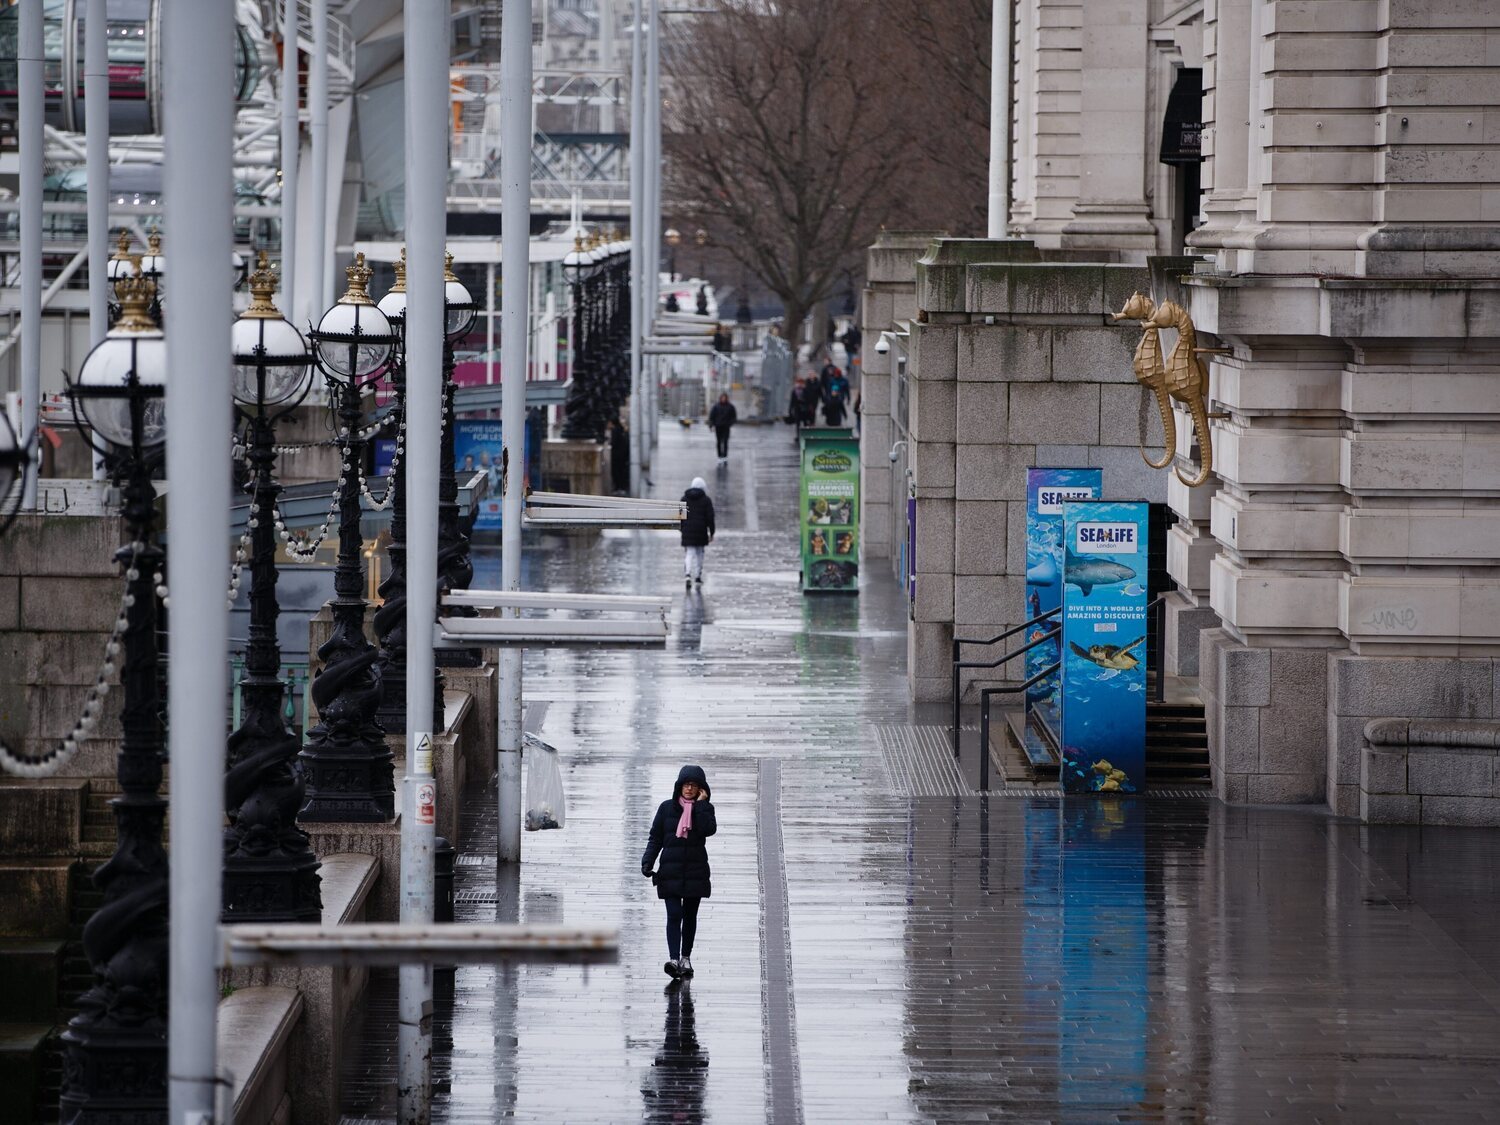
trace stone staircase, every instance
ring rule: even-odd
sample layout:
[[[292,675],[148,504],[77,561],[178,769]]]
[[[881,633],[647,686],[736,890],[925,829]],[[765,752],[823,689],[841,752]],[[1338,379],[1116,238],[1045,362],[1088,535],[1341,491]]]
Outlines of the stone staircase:
[[[1209,785],[1211,780],[1205,709],[1201,702],[1148,702],[1146,733],[1146,779],[1150,786]]]

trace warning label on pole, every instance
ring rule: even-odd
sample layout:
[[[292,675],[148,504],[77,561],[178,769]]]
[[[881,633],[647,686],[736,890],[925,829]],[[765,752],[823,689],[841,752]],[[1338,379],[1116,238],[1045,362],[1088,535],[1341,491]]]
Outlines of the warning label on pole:
[[[421,825],[431,825],[435,823],[435,807],[436,791],[435,784],[428,782],[424,782],[417,787],[416,796],[416,822]]]
[[[430,732],[418,732],[415,736],[416,740],[415,769],[417,774],[430,776],[434,773],[433,764],[432,737]]]

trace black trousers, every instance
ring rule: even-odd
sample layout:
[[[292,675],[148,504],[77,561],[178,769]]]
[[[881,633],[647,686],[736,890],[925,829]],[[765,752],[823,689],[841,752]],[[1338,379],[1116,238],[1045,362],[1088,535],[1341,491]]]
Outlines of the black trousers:
[[[681,956],[691,956],[695,935],[700,898],[669,897],[664,899],[667,915],[667,939],[670,959],[676,960]]]
[[[729,440],[731,431],[729,427],[721,427],[715,429],[717,444],[717,455],[721,458],[726,458],[728,453]]]

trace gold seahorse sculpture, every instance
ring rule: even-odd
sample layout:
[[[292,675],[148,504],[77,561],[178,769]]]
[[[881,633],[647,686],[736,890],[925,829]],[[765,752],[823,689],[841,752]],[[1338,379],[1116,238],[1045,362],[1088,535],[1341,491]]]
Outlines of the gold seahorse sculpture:
[[[1164,436],[1164,452],[1160,460],[1153,460],[1142,444],[1141,454],[1146,463],[1155,469],[1164,468],[1173,461],[1176,450],[1176,433],[1170,401],[1166,386],[1166,375],[1159,335],[1159,327],[1151,322],[1155,307],[1152,298],[1135,291],[1119,313],[1111,314],[1114,321],[1133,320],[1142,324],[1143,332],[1134,354],[1133,367],[1138,382],[1152,392],[1157,402]]]
[[[1200,357],[1193,322],[1185,309],[1173,301],[1166,301],[1156,308],[1150,322],[1159,328],[1172,327],[1178,331],[1178,341],[1165,362],[1167,391],[1172,398],[1187,405],[1191,412],[1194,430],[1200,446],[1201,460],[1197,476],[1191,480],[1177,468],[1178,479],[1191,488],[1205,484],[1212,472],[1212,441],[1206,401],[1209,379],[1208,367]]]

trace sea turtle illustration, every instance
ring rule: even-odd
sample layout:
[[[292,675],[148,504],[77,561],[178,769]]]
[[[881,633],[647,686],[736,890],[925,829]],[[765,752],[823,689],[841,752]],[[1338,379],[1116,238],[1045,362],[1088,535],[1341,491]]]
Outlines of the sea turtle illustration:
[[[1132,670],[1139,666],[1140,660],[1131,650],[1144,643],[1145,635],[1123,647],[1099,644],[1093,645],[1086,649],[1070,641],[1069,646],[1076,655],[1106,669],[1125,671]]]

